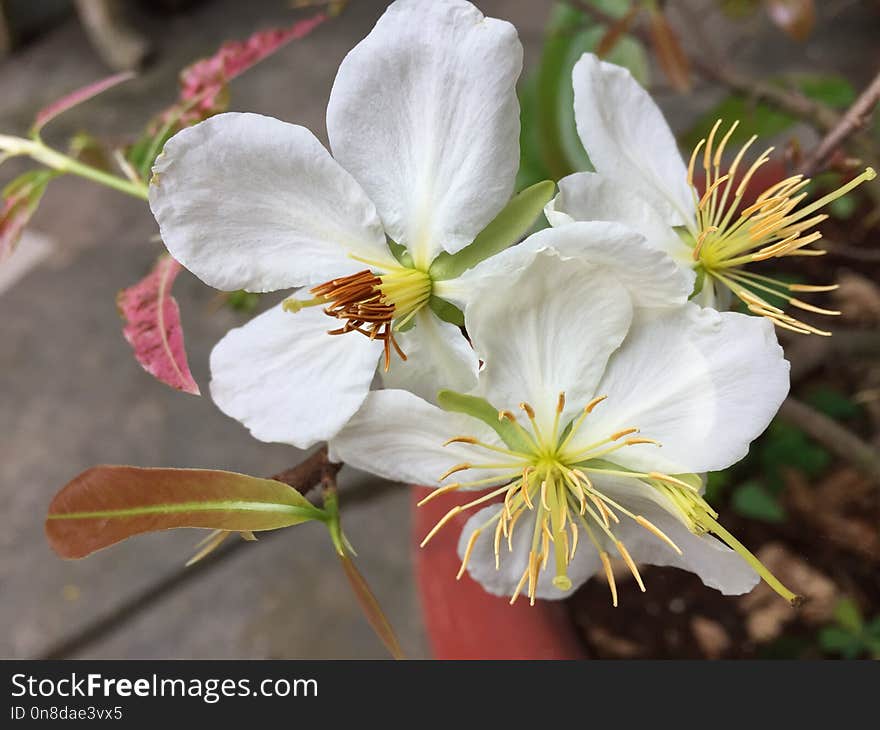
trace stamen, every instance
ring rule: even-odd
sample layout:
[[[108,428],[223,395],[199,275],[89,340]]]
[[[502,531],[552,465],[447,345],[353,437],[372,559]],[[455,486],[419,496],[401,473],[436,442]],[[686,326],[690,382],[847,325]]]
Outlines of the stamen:
[[[604,550],[600,552],[600,559],[604,568],[607,582],[612,596],[612,605],[617,608],[618,605],[618,600],[616,583],[610,563],[609,554]]]
[[[471,535],[468,541],[461,564],[460,568],[456,576],[456,580],[460,580],[464,574],[472,552],[477,539],[481,533],[482,529],[476,529]]]
[[[441,482],[453,474],[462,471],[467,470],[472,468],[472,465],[469,463],[460,463],[451,467],[438,478],[438,482]]]
[[[325,304],[325,314],[344,321],[343,327],[328,331],[330,334],[338,335],[356,331],[374,340],[378,339],[384,343],[385,370],[389,370],[392,347],[404,361],[405,355],[394,337],[393,330],[405,326],[430,299],[432,288],[431,278],[423,271],[402,267],[377,275],[369,268],[354,274],[334,279],[311,289],[314,299],[302,301],[291,298],[284,302],[284,310],[295,312],[306,306]],[[384,267],[382,263],[370,262],[380,269]]]
[[[876,177],[876,172],[870,167],[837,189],[800,208],[808,194],[803,190],[811,181],[801,175],[793,175],[772,184],[755,197],[754,202],[737,211],[757,171],[769,161],[772,147],[759,154],[742,175],[738,175],[739,166],[756,139],[753,135],[740,149],[726,172],[721,171],[723,153],[738,123],[734,121],[716,146],[715,141],[723,122],[717,119],[706,139],[701,139],[693,151],[687,169],[687,183],[691,188],[696,214],[695,224],[688,229],[693,242],[692,257],[710,279],[709,286],[726,286],[756,314],[766,317],[779,327],[801,333],[825,335],[830,333],[798,320],[750,293],[743,285],[731,284],[731,276],[744,273],[741,267],[760,261],[788,256],[821,256],[825,251],[807,247],[819,240],[822,234],[812,230],[829,216],[817,211],[861,184]],[[817,314],[834,316],[835,310],[820,307],[795,299],[783,297],[788,305]],[[705,184],[702,194],[695,188],[693,174],[699,153],[705,174]],[[831,289],[803,285],[801,291],[822,292]],[[780,288],[789,288],[780,282]]]
[[[420,507],[432,500],[442,495],[456,491],[462,488],[461,483],[456,483],[437,488],[433,490],[425,497],[416,504]]]
[[[665,542],[678,554],[683,555],[682,551],[668,536],[652,523],[642,516],[637,514],[635,521],[644,528],[648,530]]]
[[[641,591],[645,593],[646,589],[639,572],[635,564],[625,546],[619,539],[615,543],[618,551],[624,560],[637,582]]]

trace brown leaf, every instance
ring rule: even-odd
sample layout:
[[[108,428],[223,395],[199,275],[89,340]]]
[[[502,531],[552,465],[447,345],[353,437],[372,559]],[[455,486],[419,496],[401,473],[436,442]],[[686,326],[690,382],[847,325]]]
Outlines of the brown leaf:
[[[841,311],[842,318],[848,321],[864,325],[880,325],[880,286],[870,278],[857,273],[848,271],[840,274],[837,280],[838,288],[833,294],[837,308]]]
[[[600,40],[596,48],[596,55],[602,58],[606,57],[614,48],[622,37],[627,33],[638,13],[641,8],[638,4],[634,4],[630,8],[628,12],[614,23],[610,25]]]
[[[45,525],[46,535],[53,550],[64,558],[80,558],[137,534],[180,527],[194,527],[230,531],[254,531],[276,529],[315,519],[323,519],[324,513],[289,486],[272,480],[217,470],[157,468],[141,468],[129,466],[98,466],[81,473],[59,491],[50,504]]]
[[[730,648],[731,642],[729,635],[722,624],[698,614],[691,619],[691,628],[698,645],[706,657],[710,659],[718,659]]]
[[[652,10],[649,29],[653,48],[660,64],[673,87],[680,92],[687,92],[691,88],[690,65],[676,35],[665,16],[660,10]]]
[[[809,37],[815,25],[816,17],[814,0],[765,0],[767,11],[773,22],[788,35],[795,40],[804,41]]]
[[[799,616],[809,623],[816,625],[826,623],[832,618],[835,606],[839,597],[837,587],[828,577],[811,566],[803,559],[793,553],[782,543],[767,543],[757,552],[757,556],[771,572],[805,598],[801,608],[795,609],[780,597],[763,581],[752,591],[739,599],[739,605],[747,614],[746,625],[749,635],[753,640],[761,642],[769,641],[780,635],[786,623]]]
[[[364,578],[348,555],[342,553],[338,553],[341,565],[356,597],[369,623],[386,648],[394,659],[403,659],[404,655],[391,625],[372,591]]]

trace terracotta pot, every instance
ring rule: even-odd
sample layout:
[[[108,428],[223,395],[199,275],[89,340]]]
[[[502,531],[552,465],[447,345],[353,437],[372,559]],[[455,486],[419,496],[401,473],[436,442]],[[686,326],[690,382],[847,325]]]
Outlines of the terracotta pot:
[[[420,541],[448,510],[467,500],[458,495],[443,495],[421,507],[415,505],[431,491],[417,486],[413,491],[413,533],[416,573],[425,625],[434,655],[438,659],[585,659],[580,640],[572,625],[565,605],[561,602],[539,601],[533,606],[521,598],[511,607],[508,599],[490,595],[466,574],[459,581],[455,577],[461,564],[456,549],[460,532],[469,515],[458,515],[439,532],[425,548],[419,548]]]

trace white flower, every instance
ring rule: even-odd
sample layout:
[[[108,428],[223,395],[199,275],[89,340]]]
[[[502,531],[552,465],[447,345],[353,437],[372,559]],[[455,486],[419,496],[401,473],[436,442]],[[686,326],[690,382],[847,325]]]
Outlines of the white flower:
[[[332,436],[363,403],[383,353],[387,371],[394,352],[413,361],[384,374],[388,385],[400,384],[427,395],[441,378],[452,387],[469,388],[476,378],[477,360],[457,326],[434,315],[433,306],[442,292],[428,271],[438,255],[463,250],[510,200],[518,163],[519,111],[515,88],[522,62],[522,48],[511,24],[486,17],[464,0],[398,0],[387,9],[370,34],[349,53],[339,68],[326,114],[333,157],[307,129],[256,114],[221,114],[173,136],[157,161],[149,201],[171,255],[208,284],[219,289],[263,292],[296,287],[313,287],[311,301],[290,299],[226,336],[211,353],[212,395],[222,410],[246,424],[256,438],[305,447]]]
[[[697,573],[706,584],[727,593],[747,592],[761,575],[786,598],[795,598],[716,521],[717,513],[702,499],[699,473],[725,468],[746,455],[750,442],[764,430],[788,391],[788,367],[770,324],[762,319],[685,304],[677,308],[635,310],[623,284],[600,268],[544,250],[493,296],[474,298],[465,312],[467,327],[483,366],[472,394],[440,393],[440,408],[406,391],[386,390],[371,392],[362,408],[331,443],[331,457],[391,479],[439,487],[432,495],[459,490],[487,490],[464,507],[457,507],[438,523],[425,542],[454,515],[467,507],[486,505],[468,520],[460,540],[461,565],[492,594],[563,598],[600,569],[605,571],[616,603],[616,590],[608,556],[621,556],[641,584],[637,562],[679,566]],[[457,482],[441,486],[454,473]]]
[[[794,292],[825,292],[837,287],[791,284],[746,269],[747,264],[787,256],[817,256],[825,251],[808,247],[822,236],[811,229],[828,217],[818,212],[826,205],[876,174],[871,167],[829,195],[801,207],[809,180],[798,174],[775,183],[755,197],[748,187],[760,167],[768,161],[772,147],[756,157],[751,164],[743,162],[756,137],[744,145],[727,168],[722,167],[725,150],[738,122],[722,130],[722,120],[717,121],[708,138],[698,144],[686,166],[678,151],[674,137],[657,105],[626,69],[602,61],[586,53],[573,68],[574,108],[578,132],[596,173],[576,173],[560,181],[560,194],[545,209],[551,225],[563,225],[574,220],[623,221],[644,235],[654,246],[670,254],[684,269],[695,272],[700,303],[726,309],[733,293],[754,312],[768,318],[780,327],[803,333],[829,334],[791,316],[773,303],[778,298],[796,308],[820,314],[840,314],[797,299]],[[702,167],[705,187],[695,185],[694,170]],[[746,194],[755,204],[740,208]]]

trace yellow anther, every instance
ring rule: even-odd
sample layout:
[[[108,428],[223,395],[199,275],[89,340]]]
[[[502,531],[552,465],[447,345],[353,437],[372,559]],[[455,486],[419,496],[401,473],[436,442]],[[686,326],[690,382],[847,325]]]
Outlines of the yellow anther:
[[[617,587],[611,566],[609,556],[606,551],[600,551],[600,558],[605,572],[606,578],[612,597],[612,603],[615,608],[618,604]]]
[[[456,576],[456,580],[460,580],[464,574],[466,569],[475,544],[481,532],[481,529],[476,529],[471,535],[468,541],[461,564],[460,568]]]
[[[461,463],[450,467],[444,474],[439,477],[438,481],[442,481],[441,482],[453,474],[465,470],[470,469],[472,465],[469,463]]]
[[[621,541],[617,540],[616,545],[618,551],[637,582],[641,591],[645,592],[646,589],[636,565],[625,546]]]

